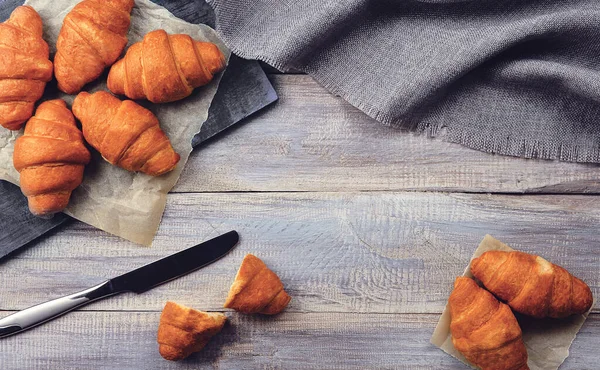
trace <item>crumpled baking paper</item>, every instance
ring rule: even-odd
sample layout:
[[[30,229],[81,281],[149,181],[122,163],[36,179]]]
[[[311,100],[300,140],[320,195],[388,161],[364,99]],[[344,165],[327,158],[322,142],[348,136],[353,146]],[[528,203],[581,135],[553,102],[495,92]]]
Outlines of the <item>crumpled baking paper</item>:
[[[521,315],[517,316],[523,334],[523,338],[528,354],[528,365],[531,370],[556,370],[569,355],[569,349],[578,332],[588,316],[589,312],[581,315],[574,315],[564,319],[551,319],[535,320]],[[431,343],[466,364],[474,368],[454,347],[452,343],[450,329],[450,314],[448,304],[444,310],[431,339]],[[486,235],[472,256],[471,260],[490,250],[513,251],[510,247],[489,235]],[[462,275],[473,279],[469,264]]]
[[[169,173],[159,177],[153,177],[139,173],[132,173],[109,164],[92,148],[92,162],[86,167],[83,183],[74,191],[65,213],[81,221],[139,244],[150,245],[158,228],[166,203],[166,194],[176,183],[192,149],[192,140],[208,117],[208,111],[222,75],[221,72],[207,85],[196,89],[190,97],[177,102],[165,104],[154,104],[144,101],[138,103],[149,109],[158,117],[161,127],[170,139],[174,149],[182,157],[177,167]],[[163,29],[170,33],[185,33],[197,40],[215,43],[229,60],[230,52],[218,37],[215,31],[207,26],[188,23],[176,17],[162,7],[145,0],[136,0],[131,16],[131,25],[128,35],[129,45],[142,40],[144,35],[152,30]],[[56,41],[65,16],[80,0],[51,1],[45,0],[29,0],[24,3],[31,6],[40,14],[44,24],[44,39],[49,43],[52,59],[55,52]],[[0,129],[0,178],[18,185],[19,175],[12,165],[13,142],[23,133]],[[49,83],[43,100],[62,98],[71,106],[75,96],[63,94],[56,89],[55,83]],[[106,89],[106,73],[97,80],[83,89],[90,92]]]

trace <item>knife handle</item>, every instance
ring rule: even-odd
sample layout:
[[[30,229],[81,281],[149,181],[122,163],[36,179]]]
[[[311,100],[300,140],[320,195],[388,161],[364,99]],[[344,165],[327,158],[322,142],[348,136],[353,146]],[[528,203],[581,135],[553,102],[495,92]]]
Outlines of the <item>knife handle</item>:
[[[115,294],[120,292],[115,292],[110,281],[106,281],[98,285],[80,292],[49,301],[26,309],[0,319],[0,338],[6,337],[23,331],[31,328],[62,315],[72,310],[99,299]]]

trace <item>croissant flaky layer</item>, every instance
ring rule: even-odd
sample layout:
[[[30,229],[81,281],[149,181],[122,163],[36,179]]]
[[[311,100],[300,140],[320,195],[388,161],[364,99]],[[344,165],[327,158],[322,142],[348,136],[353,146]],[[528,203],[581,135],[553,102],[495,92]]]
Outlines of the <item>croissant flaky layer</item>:
[[[551,317],[560,318],[575,314],[581,314],[589,310],[593,302],[591,290],[584,282],[570,274],[566,269],[551,263],[540,257],[517,251],[508,252],[502,251],[488,251],[471,262],[471,271],[476,278],[480,280],[489,291],[504,301],[517,312],[537,318]]]
[[[127,34],[130,24],[130,14],[134,4],[134,0],[84,0],[79,3],[65,16],[62,27],[57,40],[57,51],[54,61],[55,76],[58,82],[58,88],[65,93],[74,94],[80,91],[84,85],[98,78],[102,73],[104,69],[110,66],[118,59],[127,43]]]
[[[183,359],[205,347],[209,340],[215,335],[221,331],[226,321],[226,316],[220,313],[209,313],[195,310],[178,304],[173,302],[167,302],[161,315],[160,320],[157,338],[159,345],[159,351],[162,357],[168,360],[176,361]]]
[[[63,100],[51,100],[43,103],[38,107],[36,115],[29,120],[26,126],[24,134],[16,140],[13,157],[13,164],[20,173],[20,185],[23,193],[28,197],[29,207],[32,213],[38,215],[49,215],[63,210],[67,205],[72,191],[82,182],[84,167],[90,160],[90,154],[84,144],[82,134],[77,127],[73,116]]]
[[[9,19],[5,22],[0,24],[0,125],[11,130],[19,130],[28,119],[32,116],[35,102],[41,98],[47,82],[51,80],[53,66],[49,59],[49,49],[47,44],[42,38],[42,21],[38,13],[31,6],[19,6],[12,13]]]
[[[492,294],[481,288],[470,278],[460,277],[455,280],[454,289],[449,298],[449,305],[451,317],[450,328],[454,347],[465,356],[470,363],[484,370],[527,370],[527,352],[522,337],[522,332],[514,315],[508,306],[498,301]]]
[[[243,313],[259,313],[269,315],[273,315],[283,311],[292,298],[284,291],[283,284],[277,275],[266,266],[262,260],[251,254],[247,254],[243,261],[228,294],[224,307],[231,308]]]
[[[157,118],[148,110],[130,100],[122,101],[105,91],[100,91],[93,94],[85,92],[79,93],[73,104],[73,113],[81,121],[84,135],[87,142],[102,154],[107,161],[112,164],[133,172],[142,172],[152,176],[158,176],[170,171],[177,166],[180,157],[174,150],[167,136],[161,129]]]
[[[225,68],[225,57],[215,44],[207,42],[199,42],[184,34],[169,35],[163,30],[155,30],[145,35],[144,40],[130,46],[124,58],[113,65],[108,76],[107,86],[113,93],[125,95],[131,99],[146,99],[155,103],[161,103],[170,102],[182,99],[190,95],[195,88],[208,84],[216,74]]]

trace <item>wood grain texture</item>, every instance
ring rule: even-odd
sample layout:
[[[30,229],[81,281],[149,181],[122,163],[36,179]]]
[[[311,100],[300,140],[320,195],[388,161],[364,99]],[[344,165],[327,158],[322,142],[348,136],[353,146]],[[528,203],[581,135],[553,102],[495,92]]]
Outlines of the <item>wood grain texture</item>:
[[[590,285],[596,298],[600,295],[600,241],[597,236],[600,219],[600,197],[591,195],[599,192],[600,167],[494,156],[382,126],[302,75],[271,75],[281,101],[234,130],[193,153],[169,201],[153,248],[140,247],[76,221],[0,263],[0,315],[80,290],[235,228],[241,235],[241,243],[229,256],[206,268],[139,295],[126,294],[98,302],[21,335],[0,340],[0,370],[25,369],[321,369],[463,369],[467,368],[428,342],[450,292],[454,277],[460,274],[483,236],[488,232],[516,249],[535,253],[570,270]],[[160,359],[155,338],[160,311],[168,299],[203,310],[224,311],[222,305],[244,254],[256,253],[279,275],[293,299],[285,313],[270,319],[227,313],[231,322],[202,353],[179,364]],[[571,348],[571,354],[561,369],[596,369],[600,337],[600,305],[598,301]],[[551,195],[485,194],[490,193],[569,193],[575,195]]]
[[[174,191],[179,192],[266,191],[343,191],[438,190],[455,192],[576,193],[598,193],[600,189],[600,166],[536,160],[491,155],[439,140],[416,135],[381,125],[341,99],[332,95],[306,75],[270,75],[280,100],[233,130],[224,137],[194,151]]]
[[[600,241],[597,237],[597,226],[600,222],[600,197],[575,195],[559,197],[550,195],[528,196],[405,192],[401,193],[305,193],[173,194],[169,196],[167,208],[153,248],[137,246],[77,222],[4,263],[0,277],[1,309],[19,309],[85,288],[232,229],[240,231],[241,243],[229,256],[203,269],[140,295],[127,294],[97,303],[87,308],[98,310],[160,310],[165,301],[171,299],[210,310],[221,309],[231,283],[244,255],[251,252],[263,259],[281,278],[293,299],[289,307],[290,312],[436,313],[441,313],[455,277],[460,275],[483,236],[488,232],[516,249],[538,254],[568,269],[590,285],[596,298],[600,295]],[[600,312],[598,303],[593,312]]]
[[[439,315],[382,314],[286,313],[270,318],[228,313],[229,321],[222,332],[213,339],[202,352],[178,363],[165,361],[159,356],[156,335],[160,312],[75,312],[23,334],[0,341],[0,369],[58,369],[65,370],[96,369],[143,370],[160,369],[324,369],[467,369],[464,365],[428,342]],[[560,369],[597,369],[596,355],[600,330],[600,315],[592,315],[586,322],[571,347],[571,355]]]

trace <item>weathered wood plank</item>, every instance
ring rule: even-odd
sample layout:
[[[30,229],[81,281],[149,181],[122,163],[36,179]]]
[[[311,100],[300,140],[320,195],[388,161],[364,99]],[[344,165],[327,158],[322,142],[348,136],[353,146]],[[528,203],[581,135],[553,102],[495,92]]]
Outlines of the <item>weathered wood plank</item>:
[[[270,76],[280,98],[278,102],[205,147],[194,151],[174,191],[179,192],[266,191],[353,191],[376,190],[432,190],[478,192],[537,192],[598,193],[600,189],[600,166],[524,159],[491,155],[441,141],[419,136],[383,126],[335,96],[331,95],[306,75],[276,75]]]
[[[440,313],[445,304],[455,277],[460,274],[483,236],[488,232],[517,249],[540,254],[551,261],[562,265],[584,280],[591,286],[596,297],[600,296],[600,241],[597,230],[600,223],[600,197],[579,195],[558,197],[549,195],[530,196],[426,193],[285,193],[171,194],[155,244],[150,248],[137,246],[80,223],[73,224],[2,264],[0,278],[0,309],[19,309],[87,287],[229,230],[236,229],[241,233],[241,243],[229,256],[204,269],[171,282],[141,295],[127,294],[98,303],[94,309],[127,310],[159,310],[168,298],[212,310],[221,308],[239,264],[246,253],[255,253],[277,272],[294,298],[289,309],[295,312]]]
[[[284,313],[273,318],[257,317],[228,313],[230,320],[222,332],[210,342],[204,351],[178,363],[168,362],[159,357],[156,333],[160,313],[156,312],[75,312],[27,332],[0,341],[0,366],[3,370],[20,369],[60,369],[64,370],[97,369],[232,369],[467,369],[464,365],[429,343],[429,339],[438,319],[438,315],[357,314],[316,313],[312,314]],[[590,315],[571,347],[571,354],[561,369],[597,369],[596,356],[600,335],[600,315]]]

